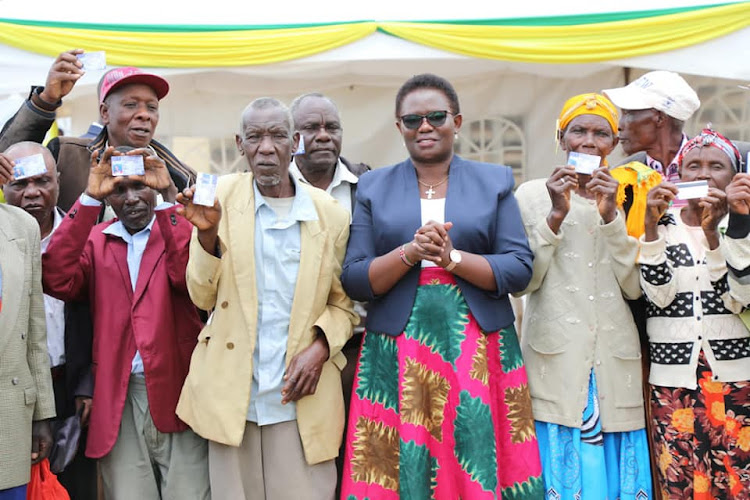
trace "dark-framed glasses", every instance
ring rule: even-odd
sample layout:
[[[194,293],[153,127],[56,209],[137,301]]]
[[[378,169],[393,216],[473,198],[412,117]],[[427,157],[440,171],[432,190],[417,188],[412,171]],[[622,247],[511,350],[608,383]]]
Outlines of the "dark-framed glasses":
[[[424,115],[414,114],[407,114],[400,117],[401,121],[406,128],[412,130],[418,129],[425,118],[432,127],[441,127],[446,121],[447,116],[452,113],[446,110],[442,110],[440,111],[433,111]]]

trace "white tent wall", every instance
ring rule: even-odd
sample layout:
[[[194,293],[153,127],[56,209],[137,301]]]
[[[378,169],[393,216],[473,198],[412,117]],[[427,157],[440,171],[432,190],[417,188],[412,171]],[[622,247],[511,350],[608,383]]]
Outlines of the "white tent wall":
[[[569,76],[559,78],[504,70],[467,72],[461,75],[445,61],[406,65],[401,71],[385,76],[363,75],[357,72],[313,70],[306,79],[297,74],[279,78],[223,71],[175,74],[170,75],[171,91],[162,103],[157,136],[197,170],[223,173],[244,167],[237,156],[233,138],[238,129],[240,112],[255,97],[270,95],[288,103],[298,94],[313,91],[323,92],[338,102],[344,126],[344,157],[379,167],[402,160],[407,155],[394,124],[395,95],[400,84],[416,72],[428,71],[447,76],[455,86],[459,95],[465,125],[460,137],[467,139],[470,123],[479,120],[505,118],[517,124],[522,131],[524,145],[522,161],[524,167],[518,180],[547,176],[553,166],[564,159],[562,152],[556,151],[554,140],[554,122],[564,101],[572,95],[623,85],[626,73],[620,67],[611,67],[577,78]],[[696,132],[706,123],[696,123],[701,120],[713,120],[716,128],[737,139],[750,140],[750,93],[739,88],[736,81],[684,75],[698,92],[705,106],[687,126],[688,132]],[[58,115],[70,118],[71,128],[66,134],[79,135],[97,118],[97,105],[93,86],[77,89],[67,98]],[[629,78],[634,79],[645,71],[633,70]],[[727,93],[735,93],[735,98],[722,96]]]
[[[696,133],[708,118],[719,130],[736,139],[750,140],[750,92],[738,90],[738,84],[750,82],[750,66],[744,53],[750,45],[750,27],[720,38],[672,52],[594,64],[548,65],[472,59],[408,42],[379,32],[351,44],[307,58],[264,66],[232,68],[153,69],[170,80],[171,92],[163,101],[157,136],[197,170],[225,172],[241,167],[233,141],[242,108],[255,97],[270,95],[287,102],[302,92],[319,91],[331,96],[340,106],[345,130],[343,155],[376,167],[402,160],[407,155],[394,125],[394,97],[399,86],[411,75],[429,71],[450,79],[458,91],[464,117],[461,143],[477,138],[470,124],[479,120],[508,120],[519,127],[524,151],[506,158],[490,155],[485,159],[522,164],[518,180],[546,176],[554,165],[564,160],[554,143],[554,123],[563,101],[572,95],[623,85],[651,68],[680,71],[699,94],[704,105],[686,129]],[[537,1],[487,4],[479,0],[465,0],[454,10],[425,9],[421,4],[405,4],[397,0],[382,0],[373,4],[329,0],[323,8],[312,9],[300,0],[290,0],[283,12],[268,9],[248,15],[226,0],[214,0],[211,10],[200,4],[186,4],[183,8],[150,17],[146,22],[169,22],[173,24],[224,24],[233,23],[274,24],[372,19],[505,18],[584,13],[593,9],[589,1],[573,0],[560,5]],[[43,84],[52,58],[0,45],[0,63],[4,76],[0,84],[0,124],[9,117],[26,95],[30,84]],[[130,0],[131,8],[112,19],[94,0],[78,0],[76,9],[62,10],[37,6],[30,12],[26,0],[1,0],[0,17],[59,21],[137,23],[145,21],[140,12],[155,7],[152,1]],[[66,120],[65,134],[80,135],[99,114],[94,90],[100,74],[88,74],[78,83],[57,114]],[[627,6],[612,2],[597,4],[597,11],[643,10],[722,2],[718,0],[632,0]]]

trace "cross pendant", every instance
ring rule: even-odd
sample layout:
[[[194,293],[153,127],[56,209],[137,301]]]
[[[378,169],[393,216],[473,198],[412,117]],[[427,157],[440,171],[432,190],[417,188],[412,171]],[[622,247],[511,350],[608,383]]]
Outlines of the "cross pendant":
[[[428,190],[425,191],[426,196],[427,194],[427,199],[432,199],[432,196],[436,193],[433,189],[431,185]]]

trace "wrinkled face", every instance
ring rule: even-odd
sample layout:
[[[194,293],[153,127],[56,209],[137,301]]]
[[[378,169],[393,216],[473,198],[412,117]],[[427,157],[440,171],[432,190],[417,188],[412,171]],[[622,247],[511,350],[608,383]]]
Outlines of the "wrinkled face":
[[[619,123],[619,138],[622,149],[627,156],[638,152],[647,150],[657,140],[657,121],[659,118],[659,113],[656,109],[626,110],[623,109]]]
[[[401,133],[406,147],[413,161],[419,163],[438,163],[450,160],[453,154],[454,135],[460,128],[462,121],[461,115],[448,114],[444,123],[437,126],[430,124],[427,119],[422,119],[421,123],[417,129],[409,129],[405,127],[400,117],[411,114],[424,115],[436,111],[451,111],[451,105],[447,96],[440,90],[428,88],[420,88],[411,92],[404,97],[399,110],[399,118],[396,123],[397,127]]]
[[[112,92],[100,107],[100,113],[103,125],[107,126],[109,145],[116,147],[123,146],[130,146],[136,148],[148,146],[153,137],[159,118],[159,101],[155,92],[151,87],[143,84],[129,84]]]
[[[562,135],[560,140],[561,148],[566,152],[575,152],[599,156],[603,159],[607,157],[614,149],[617,143],[617,139],[606,119],[598,115],[584,114],[576,117],[569,123]]]
[[[260,109],[249,108],[244,115],[242,134],[236,136],[237,145],[241,153],[245,156],[256,183],[262,187],[272,187],[281,183],[284,178],[288,177],[288,170],[293,151],[297,148],[299,135],[293,134],[288,124],[284,110],[277,107],[268,107]]]
[[[33,216],[42,227],[45,221],[54,221],[54,209],[57,204],[59,191],[58,175],[54,161],[50,154],[44,154],[47,173],[23,179],[15,180],[3,186],[3,193],[8,204],[21,208]],[[13,160],[39,153],[41,151],[25,148],[9,149],[7,155]]]
[[[679,170],[680,176],[680,180],[684,182],[700,180],[706,180],[710,186],[724,191],[731,181],[735,174],[733,167],[729,158],[725,153],[718,149],[713,147],[698,147],[689,151],[684,157]]]
[[[107,201],[112,207],[116,215],[128,231],[129,233],[133,234],[145,228],[150,222],[153,217],[156,203],[156,192],[139,180],[123,177],[119,181],[113,193],[107,197]]]
[[[300,140],[304,141],[305,154],[296,156],[295,160],[301,171],[326,171],[335,167],[338,161],[342,145],[343,131],[339,115],[336,109],[328,100],[318,97],[310,97],[303,99],[296,111],[294,118],[295,124],[300,135]]]

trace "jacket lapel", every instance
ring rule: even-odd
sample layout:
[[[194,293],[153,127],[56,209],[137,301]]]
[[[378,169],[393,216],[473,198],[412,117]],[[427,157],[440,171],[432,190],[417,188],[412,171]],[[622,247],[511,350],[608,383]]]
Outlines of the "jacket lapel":
[[[127,260],[127,244],[120,238],[111,236],[107,236],[106,241],[107,246],[112,253],[113,258],[119,270],[127,296],[132,305],[133,293],[129,272]]]
[[[19,238],[11,228],[7,227],[5,220],[0,220],[0,272],[2,272],[2,310],[0,314],[0,349],[5,343],[11,333],[15,333],[15,328],[19,313],[19,308],[23,296],[17,291],[22,288],[25,280],[24,254],[26,242],[24,238]]]
[[[226,238],[226,247],[230,248],[234,277],[246,322],[250,326],[249,330],[253,333],[257,326],[257,299],[255,269],[255,231],[254,192],[251,174],[243,177],[244,184],[237,183],[234,189],[232,203],[226,207],[226,235],[220,233],[220,237]]]
[[[287,347],[287,362],[296,354],[304,333],[301,329],[308,319],[311,313],[317,293],[313,293],[310,287],[319,287],[319,279],[322,263],[322,257],[326,240],[327,231],[322,230],[319,220],[301,222],[300,235],[301,239],[300,250],[300,264],[296,284],[290,319]]]
[[[158,224],[154,221],[141,261],[134,294],[133,297],[133,306],[136,305],[142,296],[161,256],[165,251],[164,241]]]

